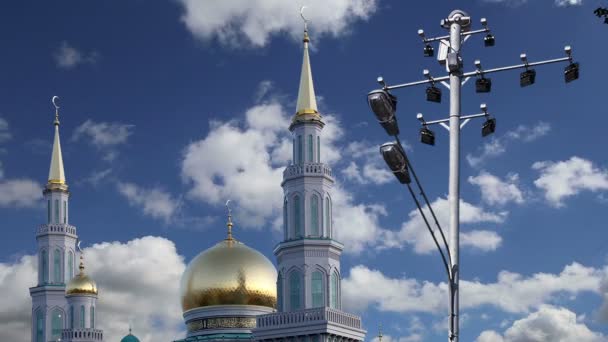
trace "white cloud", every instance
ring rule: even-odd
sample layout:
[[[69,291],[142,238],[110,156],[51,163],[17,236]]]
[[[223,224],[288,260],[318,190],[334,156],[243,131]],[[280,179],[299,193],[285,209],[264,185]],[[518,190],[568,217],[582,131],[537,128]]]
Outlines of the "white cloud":
[[[0,181],[0,207],[34,207],[40,204],[40,200],[42,199],[42,187],[35,181],[28,179],[9,179]]]
[[[149,188],[143,188],[135,184],[126,182],[117,182],[117,190],[127,199],[130,205],[140,208],[144,214],[153,218],[161,219],[166,223],[170,222],[179,210],[181,204],[180,200],[172,197],[169,193],[158,187]]]
[[[491,330],[485,331],[477,338],[476,342],[541,342],[545,341],[560,342],[569,342],[573,341],[582,342],[598,342],[607,341],[606,337],[600,333],[593,332],[584,324],[577,322],[577,315],[568,309],[549,305],[541,305],[539,310],[521,319],[514,322],[513,325],[506,330],[503,335]]]
[[[356,141],[348,144],[343,153],[351,158],[349,165],[340,172],[349,180],[359,184],[374,184],[378,185],[388,183],[394,179],[393,175],[384,164],[379,152],[378,144],[371,144],[365,141]]]
[[[510,7],[517,7],[527,3],[527,0],[481,0],[484,2],[489,3],[500,4],[504,4]]]
[[[408,220],[404,222],[400,230],[396,232],[387,232],[389,238],[385,238],[385,247],[402,247],[404,243],[411,245],[416,253],[421,254],[428,254],[436,251],[436,247],[429,232],[417,208],[408,214]],[[508,212],[490,212],[486,211],[482,208],[461,200],[460,209],[460,221],[463,226],[482,223],[491,223],[495,224],[504,222]],[[483,230],[472,230],[460,232],[464,243],[473,248],[483,251],[489,251],[494,250],[499,247],[502,240],[498,234],[494,232]],[[447,198],[437,198],[431,205],[441,226],[446,234],[449,226],[449,203]],[[427,206],[423,207],[426,216],[433,229],[436,228],[430,212]],[[436,231],[437,240],[441,243],[439,231]]]
[[[67,43],[67,41],[63,41],[59,49],[55,52],[53,56],[58,67],[65,69],[70,69],[82,64],[93,64],[97,62],[99,58],[98,52],[85,53],[72,46]]]
[[[584,0],[555,0],[555,2],[556,6],[561,7],[579,6],[582,5],[583,1]]]
[[[116,242],[96,244],[84,250],[86,272],[97,282],[99,290],[98,309],[98,325],[104,332],[104,339],[108,341],[119,341],[128,331],[129,322],[133,325],[133,331],[142,342],[161,341],[171,341],[184,335],[184,328],[179,301],[179,282],[185,266],[183,259],[177,252],[173,243],[163,238],[148,236],[125,243]],[[31,301],[28,288],[36,285],[36,258],[32,256],[25,256],[14,263],[0,263],[0,311],[0,341],[30,342]]]
[[[532,168],[540,172],[539,178],[534,181],[535,186],[544,191],[545,199],[552,205],[556,207],[564,206],[563,199],[573,196],[585,190],[593,192],[604,191],[608,190],[608,170],[600,169],[593,165],[591,161],[575,156],[567,160],[555,162],[549,161],[544,161],[533,163]]]
[[[180,0],[184,8],[184,13],[181,20],[195,37],[206,41],[216,38],[222,43],[233,47],[246,45],[261,47],[267,44],[271,36],[287,33],[294,39],[301,39],[303,26],[299,13],[299,3],[281,0],[257,0],[244,2],[236,0],[210,1]],[[348,33],[352,23],[361,20],[365,20],[377,10],[377,0],[355,0],[351,1],[333,0],[307,0],[303,4],[307,6],[305,10],[306,17],[312,21],[310,26],[313,31],[315,39],[328,35],[335,37]]]
[[[517,185],[519,176],[516,174],[512,174],[508,175],[506,180],[503,180],[485,171],[481,171],[478,176],[470,176],[468,179],[469,183],[479,186],[481,192],[482,200],[489,205],[504,205],[510,202],[514,202],[518,204],[524,204],[524,197],[522,192]]]
[[[551,128],[550,124],[545,122],[540,121],[531,127],[523,125],[520,125],[513,130],[507,132],[503,135],[499,137],[492,137],[489,142],[484,144],[480,149],[478,155],[467,154],[466,159],[471,167],[480,167],[488,159],[496,157],[505,153],[509,144],[515,141],[521,141],[525,143],[532,142],[546,135],[550,132]]]
[[[461,305],[462,309],[492,306],[509,313],[525,313],[555,299],[560,294],[566,293],[573,297],[583,292],[599,293],[601,280],[605,277],[605,270],[586,267],[576,262],[566,266],[559,274],[537,273],[527,277],[520,274],[507,271],[499,272],[496,283],[483,283],[479,281],[461,280]],[[447,284],[443,282],[437,284],[405,277],[399,278],[391,278],[384,275],[381,271],[370,269],[361,264],[352,268],[349,275],[343,281],[344,302],[348,309],[360,312],[372,305],[382,311],[403,312],[421,312],[438,313],[447,309]],[[376,291],[380,287],[383,291]]]
[[[89,138],[91,143],[98,147],[104,147],[117,145],[126,143],[128,138],[132,133],[133,125],[119,123],[115,122],[111,123],[107,122],[96,122],[90,119],[88,119],[75,129],[72,138],[73,140],[77,140],[84,136]]]
[[[12,138],[12,136],[9,130],[9,126],[7,121],[3,118],[0,117],[0,143],[2,143]]]

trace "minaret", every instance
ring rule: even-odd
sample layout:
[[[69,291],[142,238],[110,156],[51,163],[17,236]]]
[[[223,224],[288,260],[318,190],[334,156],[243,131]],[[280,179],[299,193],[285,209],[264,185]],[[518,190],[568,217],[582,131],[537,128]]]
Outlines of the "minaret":
[[[85,273],[85,267],[82,252],[80,258],[79,272],[75,277],[70,280],[66,287],[65,291],[68,307],[67,326],[62,332],[61,341],[68,342],[103,342],[103,331],[96,328],[97,317],[96,310],[98,291],[96,282]]]
[[[30,289],[32,300],[32,341],[39,342],[54,341],[61,338],[61,331],[66,327],[67,317],[67,303],[64,292],[66,283],[74,277],[76,269],[75,261],[77,256],[76,251],[76,243],[78,238],[76,234],[76,228],[68,224],[69,210],[68,201],[69,193],[64,170],[59,133],[59,108],[56,101],[58,97],[54,96],[52,102],[55,107],[54,137],[48,181],[43,192],[47,207],[47,217],[46,224],[41,225],[36,231],[38,266],[38,285]]]
[[[308,48],[310,40],[305,23],[303,42],[303,58],[296,110],[289,127],[293,140],[293,163],[284,169],[282,185],[284,191],[283,208],[283,240],[273,249],[278,263],[277,292],[278,300],[277,313],[258,317],[254,337],[255,341],[268,342],[282,339],[324,342],[335,340],[350,341],[363,341],[365,336],[359,317],[342,311],[340,256],[344,246],[333,238],[334,234],[331,191],[334,181],[331,169],[321,160],[322,131],[325,125],[317,107]]]

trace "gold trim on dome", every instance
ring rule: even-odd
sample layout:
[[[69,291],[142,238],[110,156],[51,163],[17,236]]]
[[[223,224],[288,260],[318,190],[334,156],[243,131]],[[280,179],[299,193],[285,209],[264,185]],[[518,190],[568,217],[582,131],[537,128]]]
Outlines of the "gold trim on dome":
[[[298,115],[314,114],[318,114],[318,111],[313,109],[301,109],[295,114]]]

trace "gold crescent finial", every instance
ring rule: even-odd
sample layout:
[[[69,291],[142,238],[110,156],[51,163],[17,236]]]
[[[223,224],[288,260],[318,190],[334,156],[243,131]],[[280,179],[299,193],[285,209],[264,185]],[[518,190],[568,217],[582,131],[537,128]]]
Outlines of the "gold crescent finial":
[[[308,34],[308,30],[307,25],[309,21],[304,15],[303,12],[306,7],[307,6],[302,6],[300,10],[300,15],[304,23],[304,36],[303,41],[304,43],[308,43],[310,40]]]
[[[59,125],[59,105],[57,104],[57,100],[60,98],[57,96],[53,96],[51,101],[53,105],[55,108],[55,116],[54,125]]]
[[[231,210],[230,205],[231,200],[227,200],[225,204],[226,208],[227,208],[228,216],[227,226],[228,230],[227,240],[231,241],[234,240],[232,234],[232,227],[233,227]]]

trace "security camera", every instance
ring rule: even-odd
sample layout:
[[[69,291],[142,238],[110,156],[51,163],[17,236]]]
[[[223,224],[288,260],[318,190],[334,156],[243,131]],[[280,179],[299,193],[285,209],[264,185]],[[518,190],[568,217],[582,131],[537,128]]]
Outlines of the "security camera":
[[[476,68],[481,69],[481,64],[480,60],[475,60],[474,65],[475,63]]]
[[[429,77],[430,75],[430,73],[428,69],[424,69],[423,71],[423,75],[426,77]]]
[[[416,117],[417,119],[423,123],[425,122],[423,116],[423,114],[422,113],[418,113]]]
[[[527,61],[527,55],[525,53],[521,53],[523,54],[520,54],[520,58],[525,64]]]
[[[564,48],[564,52],[565,50],[566,55],[570,56],[572,52],[571,50],[571,46],[567,45],[569,46],[565,46]]]
[[[481,103],[483,104],[480,104],[480,108],[485,114],[487,111],[487,105],[485,103]]]
[[[481,24],[485,27],[487,24],[487,19],[485,18],[481,18],[480,23],[481,21]]]
[[[425,36],[424,31],[425,30],[419,29],[418,31],[418,35],[422,38],[424,39]]]

